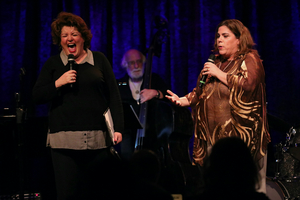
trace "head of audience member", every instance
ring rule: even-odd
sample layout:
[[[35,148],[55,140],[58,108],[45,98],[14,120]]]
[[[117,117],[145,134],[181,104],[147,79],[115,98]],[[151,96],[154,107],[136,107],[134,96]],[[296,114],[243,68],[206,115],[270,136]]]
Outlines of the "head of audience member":
[[[252,37],[250,32],[246,26],[244,26],[242,22],[236,19],[227,19],[229,20],[225,20],[218,24],[217,29],[215,34],[214,51],[219,53],[219,54],[223,59],[234,58],[247,53],[251,51],[252,52],[257,53],[257,52],[254,48],[255,44]]]
[[[126,52],[125,53],[122,58],[121,65],[126,71],[132,81],[135,82],[141,81],[143,79],[144,69],[144,64],[146,61],[146,57],[139,51],[135,49],[131,49]]]
[[[146,149],[143,149],[136,151],[133,155],[130,160],[130,164],[132,171],[135,176],[135,177],[147,182],[157,183],[157,182],[159,178],[161,169],[160,164],[161,166],[160,161],[158,157],[153,151]]]
[[[218,191],[221,195],[230,194],[238,195],[239,194],[247,194],[252,193],[256,191],[256,187],[259,182],[259,176],[258,169],[252,156],[249,149],[246,144],[243,140],[237,137],[226,137],[218,140],[212,148],[211,154],[209,156],[207,160],[205,160],[204,167],[204,178],[207,189],[208,192]]]

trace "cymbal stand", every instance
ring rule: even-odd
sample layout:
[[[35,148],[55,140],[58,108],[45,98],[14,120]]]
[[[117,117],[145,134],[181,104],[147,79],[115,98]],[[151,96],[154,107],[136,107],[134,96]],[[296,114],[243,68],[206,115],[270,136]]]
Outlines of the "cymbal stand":
[[[18,149],[18,153],[19,173],[19,198],[20,200],[24,200],[24,154],[23,150],[24,142],[23,138],[24,132],[24,122],[26,111],[23,104],[22,97],[21,93],[23,93],[23,88],[24,84],[23,83],[23,79],[25,75],[25,69],[21,67],[21,72],[19,76],[20,78],[20,91],[19,93],[15,93],[16,109],[16,119],[17,129]]]
[[[281,178],[280,177],[280,172],[279,167],[280,163],[282,160],[283,153],[282,152],[282,144],[280,141],[280,143],[275,145],[276,150],[274,155],[275,157],[275,179]]]

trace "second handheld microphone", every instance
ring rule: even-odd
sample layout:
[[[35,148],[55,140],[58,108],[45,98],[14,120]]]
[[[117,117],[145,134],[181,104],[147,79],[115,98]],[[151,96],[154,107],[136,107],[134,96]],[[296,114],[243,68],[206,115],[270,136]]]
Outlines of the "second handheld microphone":
[[[207,77],[207,75],[203,75],[200,81],[199,87],[202,88],[206,81]],[[215,55],[213,54],[211,54],[208,59],[208,62],[214,63],[215,59]]]

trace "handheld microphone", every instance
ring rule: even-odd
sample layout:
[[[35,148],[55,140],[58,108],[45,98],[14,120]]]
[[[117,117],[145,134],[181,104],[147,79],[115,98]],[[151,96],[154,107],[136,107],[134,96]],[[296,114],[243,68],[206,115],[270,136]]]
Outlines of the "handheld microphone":
[[[73,54],[69,54],[68,57],[68,61],[70,68],[71,71],[73,69],[73,65],[75,61],[74,56]],[[71,89],[73,86],[72,82],[70,85]]]
[[[207,77],[207,75],[203,75],[200,81],[199,87],[202,88],[206,81]],[[214,63],[215,59],[215,55],[213,54],[211,54],[208,59],[208,62]]]

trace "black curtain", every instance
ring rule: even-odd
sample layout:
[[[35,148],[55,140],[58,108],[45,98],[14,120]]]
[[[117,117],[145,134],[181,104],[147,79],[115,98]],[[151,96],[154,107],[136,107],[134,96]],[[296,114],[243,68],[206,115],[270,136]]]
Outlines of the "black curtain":
[[[58,47],[53,45],[50,33],[50,24],[60,11],[72,12],[82,17],[91,29],[93,36],[91,50],[101,51],[109,58],[117,79],[125,73],[120,67],[120,61],[123,53],[130,48],[136,48],[146,53],[154,33],[154,16],[164,16],[168,21],[168,31],[169,35],[162,47],[162,53],[160,57],[155,57],[153,63],[153,72],[159,73],[170,85],[172,90],[181,95],[185,95],[195,87],[197,77],[209,55],[212,48],[215,29],[218,23],[224,19],[235,18],[240,20],[248,27],[252,34],[264,64],[266,73],[268,112],[295,126],[300,123],[300,106],[298,102],[299,96],[300,79],[297,77],[300,70],[298,66],[300,26],[299,2],[295,0],[265,1],[247,0],[243,1],[225,0],[214,1],[208,0],[193,0],[189,1],[173,0],[153,0],[149,1],[129,0],[118,1],[114,0],[107,0],[97,1],[89,0],[81,1],[77,0],[53,1],[25,1],[5,0],[0,3],[1,19],[1,62],[0,108],[12,108],[15,102],[14,93],[20,91],[20,68],[24,68],[26,72],[22,85],[25,91],[24,95],[25,103],[29,108],[29,115],[44,115],[48,113],[31,104],[31,90],[42,66],[49,56],[59,53]]]

